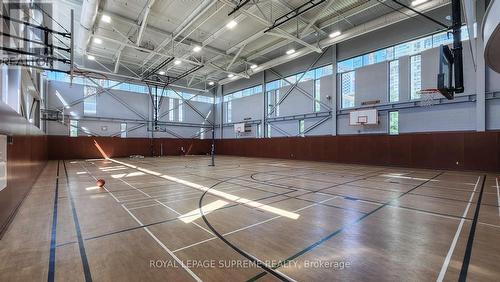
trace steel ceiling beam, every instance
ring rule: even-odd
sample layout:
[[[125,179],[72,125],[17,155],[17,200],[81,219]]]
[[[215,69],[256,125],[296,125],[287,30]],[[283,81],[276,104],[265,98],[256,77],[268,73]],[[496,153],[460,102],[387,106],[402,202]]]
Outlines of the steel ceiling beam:
[[[192,24],[215,4],[217,3],[217,0],[205,0],[195,8],[190,15],[185,18],[185,19],[173,33],[159,44],[155,49],[155,52],[159,52],[171,42],[176,40],[183,32],[189,28]],[[151,54],[143,61],[143,65],[147,64],[153,57]]]
[[[329,0],[324,7],[322,7],[321,11],[315,15],[313,19],[310,20],[310,21],[304,29],[299,33],[303,36],[311,27],[313,27],[320,17],[323,12],[323,11],[327,10],[334,4],[335,0]],[[300,37],[299,35],[297,36]]]
[[[321,4],[328,0],[311,0],[293,10],[286,14],[276,19],[274,22],[265,32],[271,31],[271,30],[275,29],[291,20],[312,9],[316,7]]]
[[[393,12],[386,15],[367,22],[345,31],[340,36],[333,38],[328,38],[324,39],[319,42],[319,47],[324,48],[367,33],[398,23],[407,19],[419,15],[415,13],[407,10],[405,13],[401,13],[401,11]],[[252,75],[261,71],[269,69],[273,67],[284,63],[290,61],[290,55],[285,55],[271,60],[265,63],[260,65],[256,69],[252,69],[239,74]],[[447,5],[451,2],[448,0],[432,0],[415,7],[419,11],[425,13]],[[310,54],[312,51],[307,48],[303,48],[294,52],[294,59]],[[233,81],[236,79],[224,79],[218,82],[222,85]]]
[[[148,0],[147,6],[140,26],[139,31],[136,42],[136,46],[140,46],[144,32],[145,28],[147,24],[148,17],[152,7],[154,5],[155,1],[156,0]]]
[[[277,33],[273,32],[267,32],[268,35],[277,36],[275,37],[285,38],[296,42],[308,48],[317,53],[321,53],[322,51],[321,49],[306,42],[290,34]]]
[[[234,8],[228,15],[229,16],[230,16],[239,10],[249,2],[251,1],[249,0],[242,0],[244,1],[240,1],[240,3],[235,7]]]

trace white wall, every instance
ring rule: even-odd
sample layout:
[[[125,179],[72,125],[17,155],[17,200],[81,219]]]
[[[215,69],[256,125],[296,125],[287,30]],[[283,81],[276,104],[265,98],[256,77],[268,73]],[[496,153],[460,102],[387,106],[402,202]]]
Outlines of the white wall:
[[[152,132],[147,129],[153,118],[153,113],[151,97],[147,94],[116,90],[109,91],[128,106],[126,106],[106,92],[97,96],[96,114],[85,115],[83,102],[63,110],[66,116],[79,121],[79,126],[85,128],[92,134],[103,136],[111,136],[120,132],[120,123],[127,123],[127,128],[131,129],[140,125],[145,125],[127,133],[127,137],[170,137],[192,138],[199,133],[202,127],[210,124],[186,103],[182,103],[183,111],[183,120],[179,122],[179,107],[180,99],[164,97],[159,112],[160,117],[169,110],[169,99],[174,99],[174,109],[172,113],[175,119],[170,122],[168,113],[158,121],[170,123],[166,128],[175,133],[163,132]],[[50,81],[48,87],[48,109],[63,109],[63,104],[56,95],[56,90],[68,104],[83,98],[85,86],[76,84],[71,85],[65,82]],[[51,120],[48,125],[48,135],[69,135],[69,126]],[[193,101],[189,101],[192,106],[206,118],[210,112],[208,121],[212,121],[214,116],[212,112],[212,104]],[[83,131],[78,135],[86,135]],[[145,122],[141,116],[146,117]]]
[[[348,110],[338,109],[332,113],[337,118],[331,118],[305,135],[331,135],[334,123],[337,127],[337,134],[388,134],[388,112],[395,109],[399,111],[399,133],[447,131],[476,131],[476,103],[474,99],[476,90],[476,79],[475,68],[470,53],[470,46],[466,40],[463,45],[465,92],[456,95],[457,99],[451,104],[441,104],[428,107],[419,107],[415,101],[410,100],[410,56],[399,57],[399,102],[389,103],[388,93],[389,71],[389,61],[369,65],[355,70],[355,109],[361,107],[362,101],[380,100],[379,124],[370,126],[349,126]],[[313,101],[295,88],[280,106],[280,117],[290,117],[290,120],[276,121],[270,121],[274,126],[278,127],[289,136],[298,136],[298,120],[302,118],[296,115],[309,115],[305,120],[306,128],[319,121],[322,117],[310,117],[313,113]],[[248,97],[232,100],[232,122],[243,122],[243,118],[250,117],[254,120],[261,121],[265,103],[262,93]],[[434,48],[421,52],[422,72],[422,89],[429,88],[436,88],[436,79],[438,71],[439,48]],[[487,130],[500,130],[500,100],[496,98],[486,99],[486,116]],[[333,105],[332,101],[327,99],[328,95],[340,101],[340,75],[336,75],[337,87],[333,89],[333,76],[321,77],[321,101],[328,105]],[[314,57],[307,58],[290,62],[278,68],[281,75],[286,76],[305,70]],[[500,75],[488,69],[486,73],[486,93],[500,92]],[[239,81],[234,84],[225,85],[223,89],[231,89],[231,92],[224,91],[225,95],[257,84],[245,84]],[[314,92],[314,81],[300,82],[300,87],[312,96]],[[234,129],[226,126],[223,133],[224,138],[235,138]],[[265,77],[268,82],[278,78],[274,73],[267,71]],[[271,137],[286,136],[273,127]],[[291,86],[286,86],[279,89],[283,96]],[[321,112],[329,112],[328,108],[322,106]],[[259,77],[255,82],[261,81],[263,77]],[[255,137],[254,133],[245,137]],[[350,53],[343,49],[344,54]]]

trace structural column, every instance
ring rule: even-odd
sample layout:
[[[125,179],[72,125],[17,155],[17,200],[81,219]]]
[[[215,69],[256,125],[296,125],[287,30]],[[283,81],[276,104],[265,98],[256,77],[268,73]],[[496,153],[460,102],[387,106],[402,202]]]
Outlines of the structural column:
[[[482,36],[478,35],[475,40],[476,46],[475,45],[476,51],[476,103],[476,131],[480,132],[484,132],[486,129],[486,86],[485,71],[486,69],[484,57],[484,44]],[[477,15],[476,17],[478,21],[476,26],[480,27],[482,25],[482,21],[485,10],[485,6],[484,1],[477,1]],[[473,37],[475,33],[473,30],[468,33]]]
[[[333,71],[332,78],[332,92],[330,97],[332,113],[331,118],[331,134],[335,136],[336,134],[337,136],[337,101],[338,97],[337,92],[337,46],[336,44],[332,46],[331,45],[332,59],[332,67]]]
[[[263,108],[261,120],[261,133],[260,131],[261,136],[259,137],[265,138],[268,136],[267,125],[267,120],[268,110],[267,99],[266,80],[266,70],[264,70],[263,73],[263,78],[262,85],[263,93],[262,97],[263,101]]]
[[[223,86],[218,84],[216,92],[216,97],[219,97],[220,101],[217,106],[220,108],[218,109],[220,114],[219,117],[219,138],[222,139],[223,139],[224,121],[224,111],[223,113],[224,107],[223,90]]]

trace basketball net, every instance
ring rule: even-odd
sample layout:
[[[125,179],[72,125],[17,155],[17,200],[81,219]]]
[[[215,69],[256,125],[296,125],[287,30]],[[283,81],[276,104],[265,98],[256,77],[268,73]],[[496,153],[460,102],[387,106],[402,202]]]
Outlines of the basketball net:
[[[424,89],[419,91],[420,97],[421,103],[420,101],[420,106],[423,107],[429,107],[435,105],[437,100],[440,96],[441,94],[438,89]]]

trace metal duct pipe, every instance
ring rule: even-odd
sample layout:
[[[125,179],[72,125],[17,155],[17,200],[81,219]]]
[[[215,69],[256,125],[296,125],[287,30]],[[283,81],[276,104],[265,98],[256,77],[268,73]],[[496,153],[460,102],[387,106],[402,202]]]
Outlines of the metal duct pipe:
[[[83,0],[80,21],[80,30],[78,42],[78,50],[80,54],[85,54],[90,38],[91,33],[96,19],[99,4],[99,0]]]

